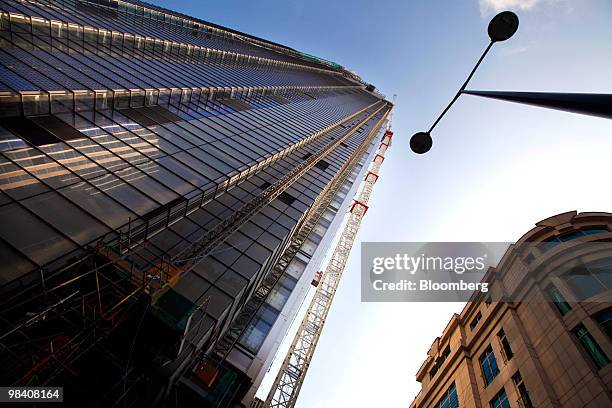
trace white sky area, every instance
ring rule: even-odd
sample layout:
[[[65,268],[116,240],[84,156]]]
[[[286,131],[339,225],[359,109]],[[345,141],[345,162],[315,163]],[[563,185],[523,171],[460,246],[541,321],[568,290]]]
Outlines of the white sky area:
[[[452,97],[487,44],[486,24],[499,8],[515,10],[521,19],[520,31],[510,41],[496,44],[467,88],[482,90],[543,91],[612,93],[612,13],[605,1],[503,0],[482,0],[458,19],[451,13],[440,13],[439,18],[426,22],[430,29],[419,37],[395,38],[397,55],[383,56],[402,65],[391,72],[364,75],[356,64],[352,67],[389,96],[398,93],[393,130],[395,134],[358,237],[300,395],[297,408],[378,407],[408,407],[421,387],[414,377],[434,339],[441,334],[453,312],[459,312],[463,305],[454,303],[361,303],[360,298],[360,241],[516,241],[540,220],[565,211],[611,211],[612,120],[608,120],[463,95],[433,132],[434,146],[428,154],[418,157],[409,150],[409,138],[415,132],[427,129]],[[400,57],[401,49],[411,54],[411,59]],[[423,60],[418,57],[425,50],[430,51]]]

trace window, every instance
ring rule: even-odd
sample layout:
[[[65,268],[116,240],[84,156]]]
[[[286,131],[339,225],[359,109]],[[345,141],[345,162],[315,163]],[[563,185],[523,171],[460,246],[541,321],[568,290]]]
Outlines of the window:
[[[473,331],[481,319],[482,317],[482,316],[481,312],[478,312],[470,324],[470,329]]]
[[[430,372],[430,377],[432,377],[433,378],[445,361],[450,354],[450,348],[448,345],[435,363],[434,364]]]
[[[596,342],[591,335],[583,325],[579,324],[574,330],[575,334],[585,350],[589,355],[599,370],[605,366],[609,363],[609,360],[600,347]]]
[[[60,140],[55,137],[54,135],[31,120],[25,117],[12,117],[10,118],[3,118],[1,125],[5,128],[22,139],[25,140],[35,146],[41,146],[49,144],[58,143]]]
[[[571,306],[567,302],[563,296],[556,287],[552,286],[547,288],[547,292],[549,296],[562,316],[566,314],[571,310]]]
[[[517,392],[519,395],[519,401],[518,399],[519,405],[523,408],[533,408],[533,405],[531,401],[525,385],[523,381],[522,377],[519,371],[517,371],[512,378],[517,390]]]
[[[21,138],[13,134],[1,127],[0,128],[0,151],[7,151],[18,148],[28,147],[28,144]]]
[[[278,315],[278,311],[268,305],[264,304],[259,310],[245,331],[241,338],[240,343],[251,352],[255,354],[258,352]]]
[[[454,382],[445,393],[438,403],[435,406],[435,408],[458,408],[459,406],[456,388],[456,386]]]
[[[307,265],[306,262],[296,257],[291,261],[287,267],[286,272],[288,275],[298,280],[301,276]]]
[[[490,401],[490,407],[493,408],[510,408],[510,405],[504,388],[502,388],[498,394]]]
[[[324,160],[320,160],[315,164],[315,168],[316,167],[324,171],[330,166],[330,165],[331,164]]]
[[[240,111],[247,110],[252,108],[248,103],[239,99],[231,98],[225,98],[227,99],[222,99],[219,101],[228,106],[236,111]]]
[[[612,258],[607,258],[599,260],[585,263],[585,264],[575,268],[570,271],[563,276],[566,282],[570,287],[576,296],[581,301],[601,293],[612,288]]]
[[[278,310],[282,310],[289,296],[290,296],[291,290],[285,287],[278,283],[273,289],[268,297],[267,302],[271,306]]]
[[[595,314],[593,317],[601,327],[604,332],[612,339],[612,307],[609,307]]]
[[[305,240],[300,248],[300,252],[301,251],[304,253],[309,257],[313,256],[319,243],[313,240],[311,235],[311,237],[309,237]]]
[[[278,197],[279,200],[285,204],[289,205],[290,206],[294,201],[295,203],[296,198],[289,194],[285,192],[282,192]]]
[[[503,356],[506,362],[512,359],[513,355],[513,353],[508,340],[503,329],[502,329],[498,332],[497,336],[501,344],[503,353]]]
[[[539,244],[538,243],[538,248],[544,252],[549,251],[560,243],[570,241],[581,237],[590,235],[594,234],[605,233],[609,232],[607,229],[598,227],[588,227],[583,229],[571,232],[555,237],[550,238]]]
[[[492,381],[499,373],[499,369],[491,346],[489,346],[481,356],[480,359],[480,363],[484,380],[486,385],[489,385]]]

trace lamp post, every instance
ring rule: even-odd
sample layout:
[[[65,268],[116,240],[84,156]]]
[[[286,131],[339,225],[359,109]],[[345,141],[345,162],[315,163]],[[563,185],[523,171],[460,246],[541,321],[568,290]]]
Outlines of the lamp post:
[[[488,26],[488,34],[490,38],[490,42],[463,84],[447,106],[434,122],[428,131],[424,132],[418,132],[411,137],[410,144],[411,149],[416,153],[423,154],[427,152],[431,149],[433,142],[431,137],[431,133],[435,127],[459,97],[465,89],[470,80],[481,63],[493,45],[494,43],[507,40],[514,35],[518,28],[519,24],[519,20],[517,15],[510,11],[504,11],[493,17]]]
[[[428,131],[415,133],[410,140],[410,146],[413,152],[422,155],[431,149],[433,143],[431,133],[435,127],[461,94],[465,94],[531,105],[553,109],[612,119],[612,94],[562,93],[537,92],[478,91],[465,89],[476,70],[494,43],[507,40],[517,31],[519,24],[518,17],[513,12],[505,11],[496,15],[489,23],[488,32],[491,41],[459,90],[448,105],[435,121]]]

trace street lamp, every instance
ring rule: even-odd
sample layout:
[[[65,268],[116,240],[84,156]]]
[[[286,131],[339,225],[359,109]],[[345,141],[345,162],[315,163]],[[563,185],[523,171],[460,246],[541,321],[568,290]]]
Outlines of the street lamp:
[[[519,24],[518,17],[513,12],[505,11],[496,15],[489,23],[488,32],[491,41],[469,75],[467,79],[452,100],[435,121],[429,130],[425,132],[418,132],[411,137],[410,144],[412,151],[418,154],[424,154],[431,149],[433,142],[431,136],[431,132],[461,94],[466,94],[542,107],[576,113],[612,119],[612,94],[562,93],[540,92],[477,91],[465,89],[469,81],[484,58],[494,43],[507,40],[517,31]]]
[[[494,43],[504,41],[512,37],[517,30],[519,25],[519,20],[517,15],[510,11],[503,11],[492,18],[488,26],[488,34],[490,38],[490,42],[461,87],[448,105],[435,121],[428,131],[424,132],[419,132],[413,135],[410,140],[410,146],[413,152],[419,154],[423,154],[427,152],[431,149],[433,142],[430,134],[438,123],[459,97],[466,87],[468,83]]]

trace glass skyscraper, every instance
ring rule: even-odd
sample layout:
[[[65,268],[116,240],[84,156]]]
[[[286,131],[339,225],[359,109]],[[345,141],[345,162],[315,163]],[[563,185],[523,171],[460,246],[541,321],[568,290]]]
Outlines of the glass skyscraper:
[[[201,406],[232,407],[249,402],[331,241],[382,135],[391,105],[373,87],[338,65],[265,40],[138,1],[95,0],[1,1],[0,34],[0,385],[65,387],[64,401],[79,406]]]

